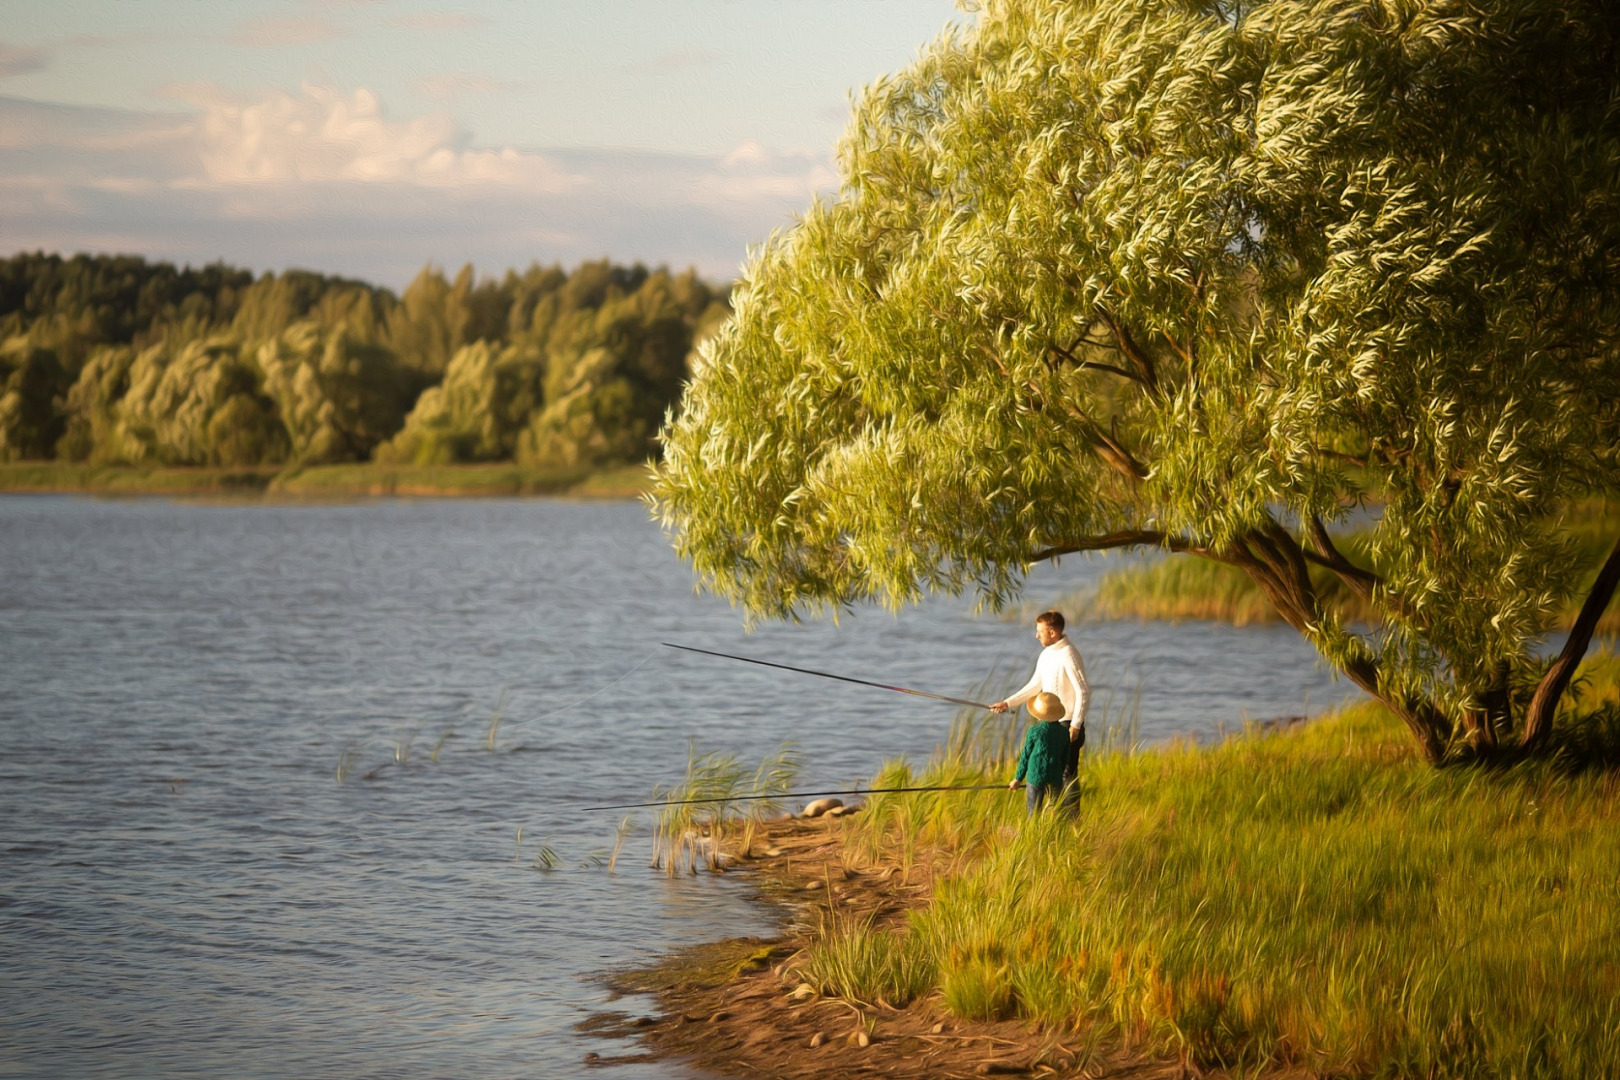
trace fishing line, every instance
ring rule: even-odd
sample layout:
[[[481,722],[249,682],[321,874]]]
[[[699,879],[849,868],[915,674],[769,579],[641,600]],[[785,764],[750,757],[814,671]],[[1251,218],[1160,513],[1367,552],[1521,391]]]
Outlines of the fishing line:
[[[866,795],[888,793],[959,791],[1012,790],[1002,784],[982,785],[939,785],[900,787],[843,789],[839,790],[720,796],[674,800],[663,800],[580,808],[582,812],[609,810],[657,807],[704,803],[719,803],[761,800],[778,800],[836,795]]]
[[[990,705],[980,702],[894,685],[887,684],[810,669],[668,642],[661,642],[665,647],[805,674],[877,688],[959,705],[994,711]]]

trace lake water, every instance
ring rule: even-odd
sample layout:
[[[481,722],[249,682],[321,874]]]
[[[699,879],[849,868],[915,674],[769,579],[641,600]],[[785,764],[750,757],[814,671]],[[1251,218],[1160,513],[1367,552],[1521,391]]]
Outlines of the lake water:
[[[668,1064],[587,1068],[583,1054],[628,1052],[571,1030],[606,1001],[599,973],[688,941],[770,931],[773,921],[738,875],[669,878],[646,867],[651,838],[633,834],[612,873],[603,865],[619,817],[581,808],[636,799],[682,775],[690,741],[756,760],[792,738],[804,756],[803,787],[843,787],[899,754],[923,760],[949,729],[950,706],[661,649],[666,640],[960,695],[1000,670],[996,691],[1021,682],[1037,650],[1028,621],[973,615],[970,602],[941,598],[895,617],[873,609],[832,624],[768,625],[749,635],[727,604],[702,595],[638,502],[380,500],[346,505],[221,504],[6,496],[0,507],[0,1077],[662,1077],[689,1075]],[[1082,624],[1072,629],[1099,697],[1117,714],[1139,689],[1142,737],[1199,734],[1351,698],[1291,630],[1207,625]],[[1034,605],[1084,586],[1105,563],[1074,558],[1031,579]],[[557,854],[556,870],[535,868],[542,845]]]

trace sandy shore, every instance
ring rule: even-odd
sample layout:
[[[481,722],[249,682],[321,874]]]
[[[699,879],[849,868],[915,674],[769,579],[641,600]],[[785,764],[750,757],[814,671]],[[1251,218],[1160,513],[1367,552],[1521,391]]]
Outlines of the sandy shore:
[[[845,847],[842,822],[825,818],[769,821],[756,833],[751,852],[731,862],[731,872],[754,873],[766,898],[787,907],[789,924],[780,937],[734,939],[682,950],[651,967],[615,974],[610,983],[617,992],[652,994],[661,1011],[653,1017],[606,1011],[584,1021],[581,1030],[634,1040],[640,1049],[623,1055],[587,1058],[588,1063],[675,1058],[720,1075],[794,1080],[833,1077],[939,1078],[1017,1075],[1155,1080],[1223,1074],[1196,1070],[1179,1061],[1143,1058],[1124,1047],[1099,1046],[1082,1032],[1044,1030],[1024,1021],[974,1022],[950,1016],[936,993],[900,1009],[883,1001],[857,1002],[822,996],[800,980],[793,962],[823,920],[837,914],[884,924],[902,920],[908,910],[930,902],[933,869],[915,864],[909,875],[896,866],[863,864]]]

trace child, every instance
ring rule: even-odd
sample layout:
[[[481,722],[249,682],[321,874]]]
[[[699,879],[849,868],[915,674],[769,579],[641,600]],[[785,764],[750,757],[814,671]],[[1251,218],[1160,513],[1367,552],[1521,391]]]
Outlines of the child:
[[[1027,810],[1032,815],[1048,797],[1056,795],[1064,783],[1064,771],[1069,752],[1070,737],[1068,727],[1062,723],[1065,711],[1062,701],[1055,693],[1041,692],[1029,702],[1029,710],[1036,721],[1027,731],[1014,778],[1008,787],[1015,789],[1027,782]]]

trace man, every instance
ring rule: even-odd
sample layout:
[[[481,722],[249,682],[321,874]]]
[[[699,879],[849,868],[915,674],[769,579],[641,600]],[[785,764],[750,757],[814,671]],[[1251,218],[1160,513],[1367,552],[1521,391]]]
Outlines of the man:
[[[1065,787],[1078,779],[1079,754],[1085,740],[1084,724],[1089,704],[1090,693],[1081,655],[1065,636],[1065,620],[1058,611],[1046,611],[1036,617],[1036,636],[1043,649],[1038,658],[1034,674],[1026,685],[1006,699],[990,706],[996,712],[1001,713],[1024,704],[1043,692],[1055,693],[1064,705],[1064,714],[1069,720],[1069,751],[1064,773]]]

